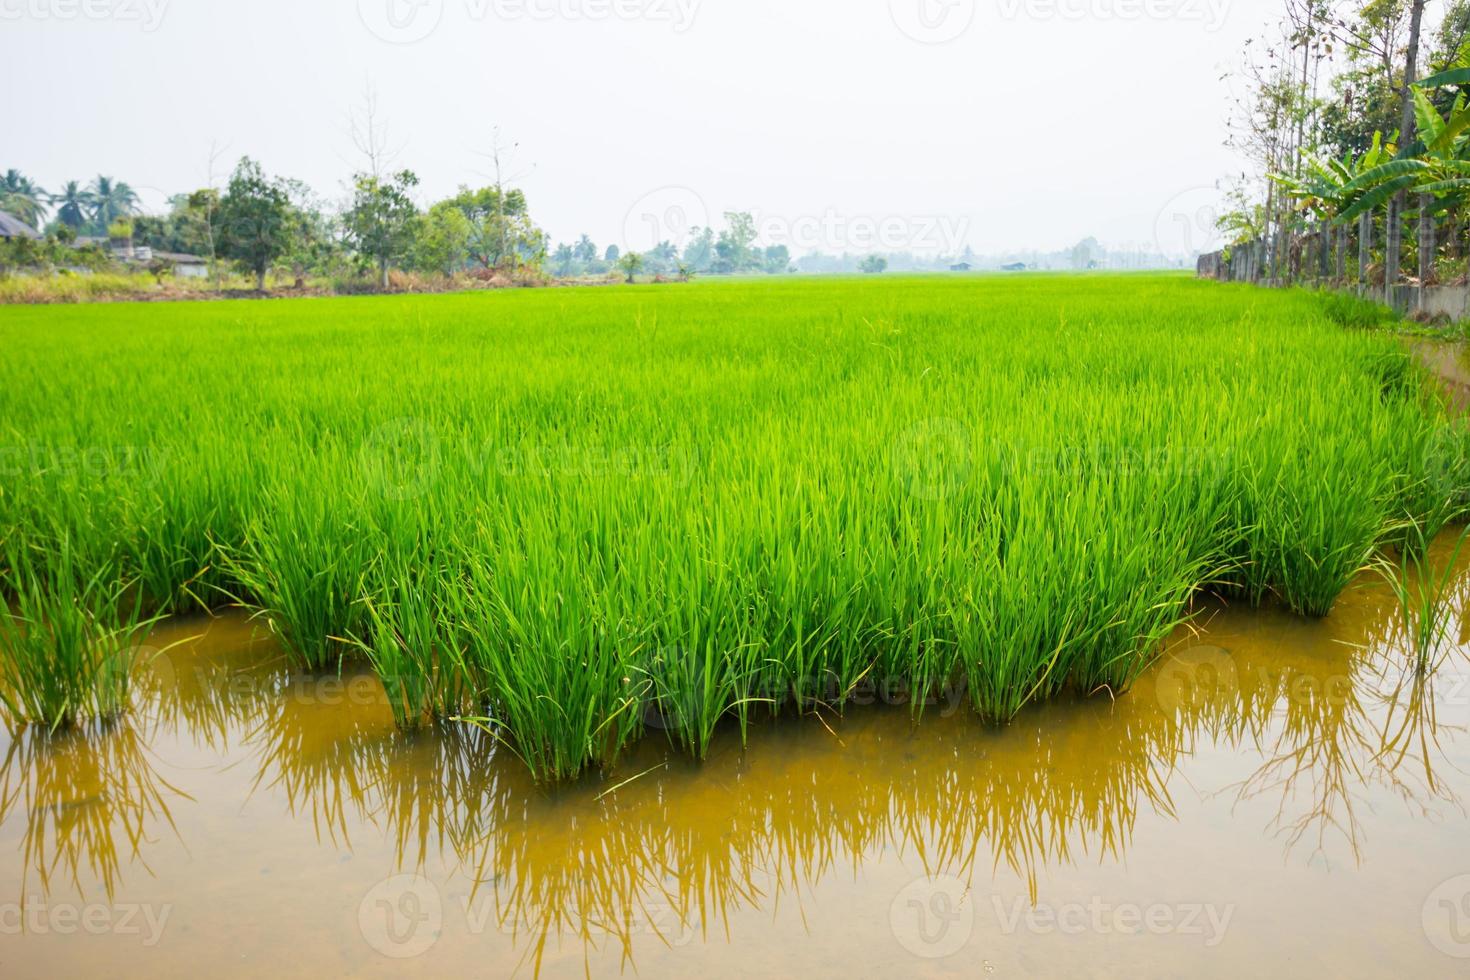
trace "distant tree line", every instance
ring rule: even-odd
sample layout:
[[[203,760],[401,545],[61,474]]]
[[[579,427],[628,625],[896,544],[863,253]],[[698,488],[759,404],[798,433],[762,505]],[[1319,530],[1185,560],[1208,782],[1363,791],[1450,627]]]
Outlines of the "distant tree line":
[[[782,274],[792,270],[792,257],[786,244],[758,247],[754,216],[747,212],[727,212],[724,216],[726,227],[719,232],[709,227],[695,227],[682,249],[670,241],[663,241],[648,251],[634,256],[623,255],[616,244],[601,250],[585,233],[575,243],[558,243],[550,258],[551,272],[560,277],[600,276],[615,271],[640,271],[656,277],[674,276],[748,274]]]
[[[420,209],[414,199],[419,180],[413,171],[356,173],[346,200],[334,206],[318,197],[305,182],[268,175],[256,161],[242,157],[223,188],[203,188],[170,197],[166,214],[143,214],[138,194],[128,183],[102,175],[85,184],[73,180],[53,195],[13,168],[0,182],[0,209],[45,232],[45,243],[12,244],[8,264],[91,265],[105,252],[99,241],[201,256],[217,269],[232,266],[264,289],[272,271],[302,284],[307,277],[368,278],[387,288],[393,270],[433,275],[548,274],[564,278],[622,276],[632,283],[637,275],[675,278],[714,274],[781,274],[794,269],[787,245],[758,246],[754,217],[748,212],[727,212],[723,229],[696,227],[682,248],[666,240],[645,253],[624,254],[617,244],[600,248],[586,235],[550,249],[548,236],[533,222],[525,192],[504,186],[462,187],[452,196]],[[92,253],[82,262],[75,253],[78,238],[91,241]]]
[[[419,180],[410,169],[387,174],[357,173],[345,202],[333,208],[301,181],[268,175],[257,162],[242,157],[223,188],[205,188],[173,196],[164,215],[145,215],[131,185],[102,175],[86,185],[74,180],[53,195],[13,168],[0,180],[0,209],[45,232],[44,242],[11,243],[11,265],[20,251],[33,260],[62,265],[89,264],[73,260],[77,239],[104,239],[165,252],[193,254],[253,276],[262,290],[271,271],[293,276],[299,284],[308,275],[333,277],[370,276],[385,287],[393,270],[439,275],[473,272],[537,272],[544,266],[549,239],[532,221],[524,192],[518,189],[461,187],[456,194],[421,210],[413,199]],[[56,250],[71,247],[64,258]]]

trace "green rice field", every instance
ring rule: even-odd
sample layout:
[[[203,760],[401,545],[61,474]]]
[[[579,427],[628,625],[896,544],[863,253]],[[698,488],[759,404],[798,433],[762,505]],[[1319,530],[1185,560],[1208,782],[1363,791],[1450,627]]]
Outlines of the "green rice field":
[[[496,735],[542,780],[564,779],[613,761],[641,737],[667,738],[696,757],[777,712],[834,712],[853,699],[883,698],[915,713],[958,696],[995,724],[1048,697],[1123,695],[1206,592],[1322,617],[1374,556],[1456,523],[1470,497],[1470,439],[1395,335],[1355,327],[1357,311],[1309,292],[1256,290],[1166,275],[811,279],[295,301],[0,307],[0,589],[12,611],[0,621],[0,711],[10,723],[58,726],[119,710],[157,619],[239,605],[260,613],[303,670],[330,673],[364,662],[379,674],[402,727],[455,718]]]

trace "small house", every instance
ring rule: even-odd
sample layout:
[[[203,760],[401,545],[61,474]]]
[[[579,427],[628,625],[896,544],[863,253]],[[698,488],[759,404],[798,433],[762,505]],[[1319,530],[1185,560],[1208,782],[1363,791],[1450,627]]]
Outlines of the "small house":
[[[0,240],[7,241],[20,238],[39,239],[40,235],[27,224],[9,213],[0,212]]]
[[[950,271],[955,272],[970,272],[973,266],[967,262],[960,262],[950,266]]]
[[[198,279],[207,278],[209,274],[208,261],[204,258],[193,254],[167,252],[152,250],[149,254],[147,261],[165,263],[171,266],[173,275],[178,278],[189,278]]]

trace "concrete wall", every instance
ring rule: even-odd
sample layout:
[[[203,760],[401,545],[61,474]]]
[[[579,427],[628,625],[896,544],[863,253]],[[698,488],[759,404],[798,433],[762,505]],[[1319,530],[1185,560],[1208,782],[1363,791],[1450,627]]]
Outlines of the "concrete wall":
[[[1470,286],[1437,286],[1421,287],[1409,284],[1401,284],[1389,287],[1344,283],[1337,279],[1309,280],[1284,284],[1312,288],[1330,289],[1352,294],[1388,306],[1405,315],[1419,314],[1426,317],[1457,322],[1470,321]],[[1197,276],[1225,281],[1242,281],[1265,287],[1284,285],[1264,276],[1264,266],[1260,243],[1252,243],[1238,248],[1231,261],[1226,261],[1222,252],[1200,256],[1197,266]]]

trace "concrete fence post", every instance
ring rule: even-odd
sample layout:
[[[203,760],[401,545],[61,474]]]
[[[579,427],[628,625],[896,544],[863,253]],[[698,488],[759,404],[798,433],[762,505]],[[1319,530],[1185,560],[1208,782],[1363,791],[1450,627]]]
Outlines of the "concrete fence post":
[[[1418,285],[1415,305],[1416,309],[1423,310],[1425,290],[1433,275],[1435,263],[1435,232],[1432,209],[1432,197],[1427,194],[1420,194],[1419,199],[1420,211],[1418,237]]]
[[[1325,281],[1331,277],[1331,230],[1327,219],[1323,218],[1318,224],[1319,279]]]
[[[1391,304],[1392,290],[1401,277],[1401,244],[1402,236],[1401,225],[1402,217],[1399,196],[1390,200],[1388,206],[1384,247],[1385,253],[1384,270],[1385,294]]]
[[[1373,214],[1369,211],[1360,215],[1358,221],[1358,243],[1357,280],[1360,286],[1367,286],[1368,269],[1371,263],[1371,255],[1373,239]]]

